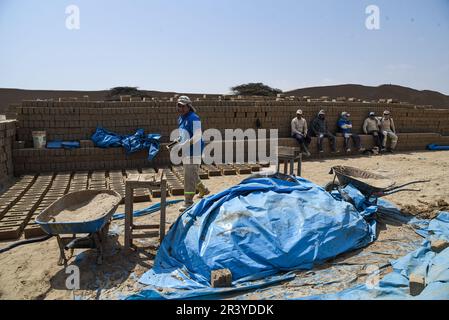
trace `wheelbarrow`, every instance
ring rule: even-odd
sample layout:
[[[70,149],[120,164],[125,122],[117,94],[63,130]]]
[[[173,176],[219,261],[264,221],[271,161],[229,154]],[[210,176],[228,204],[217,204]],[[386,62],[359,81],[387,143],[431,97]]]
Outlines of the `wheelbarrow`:
[[[115,212],[122,198],[117,192],[110,190],[84,190],[82,191],[70,193],[62,197],[49,206],[36,217],[36,221],[46,233],[56,237],[58,242],[60,254],[58,265],[67,265],[68,259],[73,258],[74,249],[86,249],[90,248],[97,249],[97,264],[102,264],[103,258],[104,247],[113,213]],[[92,211],[88,219],[82,220],[74,210],[73,217],[65,218],[58,221],[58,215],[67,217],[67,212],[68,208],[78,207],[78,209],[86,208],[88,202]],[[104,199],[103,205],[96,207],[94,198],[99,195],[103,195]],[[71,253],[69,258],[66,257],[65,250],[70,250]],[[71,235],[71,237],[64,237],[61,235]]]
[[[386,196],[396,193],[405,191],[418,192],[422,189],[417,189],[403,188],[405,187],[414,184],[431,182],[428,180],[418,180],[409,182],[401,185],[397,185],[396,182],[384,176],[366,171],[357,168],[345,166],[333,166],[328,174],[334,174],[334,179],[324,187],[326,191],[331,192],[334,190],[338,190],[342,196],[346,199],[345,195],[341,189],[350,184],[351,184],[361,192],[365,196],[366,200],[370,200],[374,197],[374,202],[377,203],[377,199]]]

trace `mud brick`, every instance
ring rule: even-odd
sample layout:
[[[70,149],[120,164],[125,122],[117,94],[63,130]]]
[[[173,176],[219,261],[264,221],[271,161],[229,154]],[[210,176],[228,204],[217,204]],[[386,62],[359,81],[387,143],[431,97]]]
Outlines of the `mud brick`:
[[[409,279],[409,283],[410,295],[415,296],[419,295],[424,290],[426,285],[425,283],[425,279],[423,276],[415,274],[410,274]]]
[[[449,247],[449,242],[445,240],[435,240],[431,241],[431,250],[437,253],[439,253],[443,251],[444,250]]]
[[[237,173],[242,174],[251,174],[252,171],[250,167],[246,165],[240,164],[233,164],[233,166],[237,172]]]
[[[28,225],[24,230],[24,235],[26,239],[44,236],[46,235],[45,231],[38,225]]]
[[[217,164],[218,169],[221,170],[222,174],[225,175],[236,175],[236,170],[232,165],[224,164]]]
[[[221,176],[222,174],[221,170],[220,170],[216,167],[212,165],[201,165],[201,169],[202,168],[207,172],[209,176]]]
[[[13,227],[7,226],[1,226],[0,224],[0,240],[11,240],[19,238],[21,231],[21,227],[19,226],[11,226]]]
[[[228,269],[222,269],[218,270],[213,270],[211,273],[211,287],[216,288],[231,287],[232,283],[232,274],[230,270]]]
[[[251,171],[254,172],[259,172],[261,168],[262,167],[258,164],[249,164],[250,168],[251,166]]]

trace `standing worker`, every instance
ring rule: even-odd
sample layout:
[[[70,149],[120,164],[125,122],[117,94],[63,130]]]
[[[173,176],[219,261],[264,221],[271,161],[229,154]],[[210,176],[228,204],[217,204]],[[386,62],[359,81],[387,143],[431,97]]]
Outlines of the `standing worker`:
[[[299,108],[296,113],[296,117],[292,119],[291,124],[291,133],[292,137],[296,139],[301,147],[302,150],[301,150],[304,155],[309,156],[311,155],[309,151],[308,150],[308,145],[310,144],[311,140],[311,139],[308,135],[307,121],[306,120],[303,116],[303,111]]]
[[[383,116],[380,121],[380,128],[383,135],[383,140],[382,145],[384,150],[385,149],[387,145],[387,139],[390,138],[391,140],[391,144],[387,151],[393,153],[396,147],[398,141],[398,137],[396,133],[396,130],[395,125],[393,119],[390,114],[390,111],[386,110],[385,112],[384,110]]]
[[[195,110],[189,97],[185,96],[180,96],[177,102],[177,106],[179,115],[178,122],[178,126],[180,130],[179,147],[182,148],[183,156],[184,180],[184,203],[179,210],[182,212],[193,205],[193,199],[198,188],[200,198],[201,198],[210,193],[210,192],[201,181],[199,177],[199,170],[202,158],[202,154],[204,147],[204,141],[202,140],[201,121]],[[188,154],[185,154],[186,150]]]

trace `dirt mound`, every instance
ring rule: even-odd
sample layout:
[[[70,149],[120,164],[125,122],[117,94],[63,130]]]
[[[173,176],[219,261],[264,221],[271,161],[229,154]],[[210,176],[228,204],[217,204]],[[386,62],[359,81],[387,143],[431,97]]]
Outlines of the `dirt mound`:
[[[409,214],[419,218],[426,219],[432,219],[436,217],[440,211],[449,211],[449,204],[446,200],[442,199],[437,200],[430,203],[421,200],[417,200],[422,204],[418,205],[414,205],[408,204],[403,206],[401,210],[402,214]]]

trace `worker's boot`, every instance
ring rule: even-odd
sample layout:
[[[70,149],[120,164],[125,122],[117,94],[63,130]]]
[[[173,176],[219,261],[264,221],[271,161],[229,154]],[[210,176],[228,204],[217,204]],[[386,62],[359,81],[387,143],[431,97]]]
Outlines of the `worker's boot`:
[[[185,194],[185,197],[183,205],[179,208],[179,211],[182,212],[186,211],[186,210],[194,204],[193,199],[194,195],[189,194]]]
[[[199,191],[198,196],[200,198],[202,198],[210,193],[209,189],[200,181],[197,186],[197,190]]]

